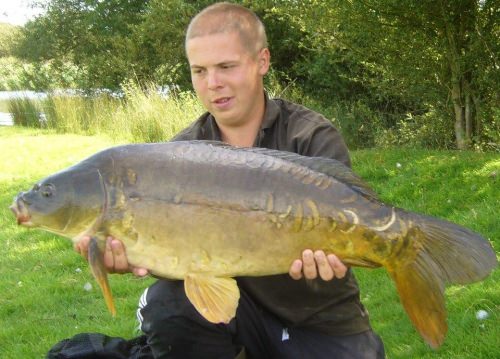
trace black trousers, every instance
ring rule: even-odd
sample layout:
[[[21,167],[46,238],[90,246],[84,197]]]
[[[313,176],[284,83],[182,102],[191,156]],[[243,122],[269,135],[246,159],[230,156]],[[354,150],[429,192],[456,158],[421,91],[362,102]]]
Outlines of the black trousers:
[[[288,328],[273,316],[259,307],[245,292],[241,290],[241,297],[235,318],[227,325],[210,323],[199,314],[186,297],[182,281],[159,280],[146,290],[139,304],[138,317],[141,323],[141,329],[148,336],[148,341],[155,358],[195,359],[234,359],[244,346],[248,358],[257,359],[323,359],[327,358],[346,359],[380,359],[385,357],[383,344],[379,337],[371,330],[359,334],[343,336],[333,336],[320,333],[304,328]]]

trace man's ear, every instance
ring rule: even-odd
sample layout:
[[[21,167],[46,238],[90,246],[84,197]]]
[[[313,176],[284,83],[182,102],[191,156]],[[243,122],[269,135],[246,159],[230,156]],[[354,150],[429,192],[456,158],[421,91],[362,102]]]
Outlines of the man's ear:
[[[269,71],[270,65],[270,52],[268,48],[264,48],[259,51],[258,58],[259,74],[263,76]]]

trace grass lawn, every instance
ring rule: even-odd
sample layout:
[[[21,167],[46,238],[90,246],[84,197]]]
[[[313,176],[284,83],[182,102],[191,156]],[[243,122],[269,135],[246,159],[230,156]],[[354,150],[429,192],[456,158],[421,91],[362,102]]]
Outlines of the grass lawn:
[[[31,187],[39,179],[76,162],[99,150],[117,144],[108,138],[95,136],[62,135],[40,130],[0,127],[0,316],[0,358],[42,358],[51,346],[61,340],[82,332],[98,332],[130,338],[136,335],[135,307],[142,290],[151,283],[152,279],[138,279],[131,275],[111,275],[110,280],[117,308],[117,317],[113,319],[107,311],[102,296],[83,259],[73,251],[70,241],[45,232],[18,227],[8,207],[16,194]],[[403,208],[444,218],[464,225],[479,232],[492,241],[498,254],[500,247],[500,224],[498,217],[500,198],[500,155],[464,152],[395,149],[357,151],[353,153],[354,170],[373,186],[383,200]],[[392,282],[383,270],[355,269],[363,299],[371,315],[372,325],[385,342],[387,358],[500,358],[500,316],[500,277],[498,269],[483,282],[465,286],[455,286],[447,288],[447,298],[449,333],[443,346],[437,351],[430,350],[415,331],[400,304]],[[486,310],[490,316],[483,320],[476,319],[477,310]],[[85,289],[87,283],[92,284],[92,290]]]

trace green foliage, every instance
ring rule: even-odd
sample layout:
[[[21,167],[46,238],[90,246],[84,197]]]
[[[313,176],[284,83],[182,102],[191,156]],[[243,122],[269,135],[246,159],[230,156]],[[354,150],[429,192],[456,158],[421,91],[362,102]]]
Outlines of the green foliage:
[[[35,63],[25,62],[15,57],[0,57],[0,91],[17,90],[50,90],[64,88],[75,88],[79,77],[77,67],[69,63],[59,64],[55,65],[55,61],[48,61],[41,63]]]
[[[399,121],[396,125],[390,128],[380,128],[375,138],[375,145],[379,147],[396,147],[431,148],[454,148],[454,137],[452,129],[453,125],[449,123],[451,119],[444,114],[440,114],[433,110],[424,114],[415,116],[408,114],[407,118]]]
[[[0,23],[0,58],[13,56],[14,55],[16,39],[20,36],[21,31],[20,27],[13,25],[5,23]]]
[[[5,90],[14,90],[23,88],[22,80],[23,64],[20,60],[14,57],[0,57],[0,91]]]
[[[214,1],[195,1],[173,0],[169,1],[151,0],[143,16],[143,21],[134,28],[134,33],[137,45],[136,52],[139,59],[138,64],[140,76],[138,76],[139,80],[153,80],[162,86],[170,86],[174,84],[185,90],[190,87],[190,72],[185,55],[184,44],[185,31],[190,20],[198,11]]]
[[[29,230],[18,227],[8,207],[17,193],[30,187],[40,179],[75,163],[99,150],[125,141],[114,142],[107,137],[66,134],[56,134],[51,130],[13,127],[0,127],[0,240],[2,255],[0,259],[0,328],[0,355],[1,359],[40,358],[57,342],[81,332],[98,332],[132,339],[136,334],[135,312],[138,299],[144,288],[152,283],[153,279],[139,279],[129,275],[110,275],[110,281],[118,313],[116,318],[111,318],[86,262],[72,250],[72,244],[66,239],[38,230]],[[500,229],[498,225],[499,181],[500,162],[496,154],[461,151],[431,151],[407,149],[353,151],[352,156],[355,171],[371,185],[383,200],[406,209],[440,217],[457,222],[481,233],[492,242],[498,254],[500,246]],[[471,285],[449,287],[446,291],[449,331],[443,347],[435,351],[426,346],[415,331],[402,308],[392,282],[383,270],[358,269],[356,274],[361,290],[361,299],[369,311],[372,325],[384,342],[388,358],[399,359],[425,358],[440,359],[460,358],[469,359],[486,359],[499,357],[500,318],[499,314],[500,270],[496,270],[484,281]],[[477,310],[485,310],[490,314],[487,319],[479,321],[475,317]],[[91,291],[83,290],[85,283],[91,283]]]
[[[132,29],[140,20],[147,3],[141,0],[121,1],[117,0],[109,1],[52,0],[46,3],[46,14],[26,24],[24,32],[25,36],[18,50],[19,56],[32,61],[39,61],[52,60],[55,67],[69,62],[79,68],[78,86],[85,89],[90,88],[100,88],[117,89],[122,81],[126,78],[132,78],[134,74],[134,60],[133,55],[141,56],[134,44]]]
[[[498,58],[491,49],[499,50],[498,28],[491,24],[500,13],[498,1],[486,1],[482,3],[475,1],[411,1],[407,2],[371,0],[360,2],[337,2],[338,16],[350,20],[341,22],[343,30],[336,33],[340,40],[354,50],[357,58],[371,65],[379,76],[363,77],[373,93],[391,100],[388,104],[390,109],[397,105],[398,91],[404,100],[404,113],[418,115],[428,111],[437,111],[441,114],[450,114],[450,127],[454,132],[457,146],[461,147],[475,135],[477,139],[485,135],[476,125],[484,122],[486,118],[480,119],[480,102],[484,101],[490,109],[497,100],[494,89],[489,87],[491,83],[499,84]],[[489,81],[484,78],[484,73],[489,73]],[[447,133],[442,133],[443,138],[447,137]]]

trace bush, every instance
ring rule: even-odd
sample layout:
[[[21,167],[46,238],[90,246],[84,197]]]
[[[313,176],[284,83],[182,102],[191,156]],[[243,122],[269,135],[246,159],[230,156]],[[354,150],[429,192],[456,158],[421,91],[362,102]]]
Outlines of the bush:
[[[406,118],[397,121],[396,126],[388,128],[381,128],[378,132],[375,138],[375,145],[379,147],[389,147],[400,146],[416,148],[438,148],[447,149],[454,148],[454,138],[452,119],[450,115],[433,109],[422,115],[414,116],[408,113]]]
[[[333,116],[335,124],[337,122],[342,133],[349,148],[353,149],[357,149],[373,147],[375,143],[376,134],[380,131],[382,120],[377,113],[373,111],[362,101],[358,101],[349,104],[339,103],[334,107],[335,111]]]
[[[22,79],[23,63],[16,58],[12,57],[0,57],[0,91],[18,90],[25,88],[22,82],[21,77]]]

